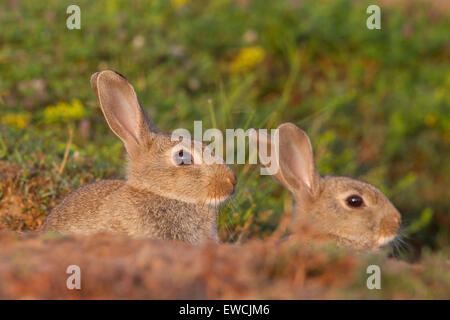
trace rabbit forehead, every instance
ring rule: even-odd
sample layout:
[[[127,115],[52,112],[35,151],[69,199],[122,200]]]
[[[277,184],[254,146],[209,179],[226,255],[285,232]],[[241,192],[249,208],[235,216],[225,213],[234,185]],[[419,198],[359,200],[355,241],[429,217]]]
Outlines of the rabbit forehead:
[[[194,164],[198,164],[195,166],[190,166],[186,168],[188,172],[191,167],[199,170],[208,171],[228,171],[230,170],[221,157],[215,154],[213,150],[208,146],[200,141],[192,139],[185,138],[181,141],[172,138],[171,134],[167,133],[158,133],[149,144],[145,145],[139,157],[136,161],[129,161],[129,166],[132,167],[155,166],[160,169],[163,167],[173,168],[173,171],[177,169],[170,160],[174,153],[182,149],[190,152],[194,158]],[[207,149],[213,157],[217,158],[217,162],[209,163],[199,161],[203,156],[203,154]]]
[[[322,189],[324,194],[330,195],[334,195],[338,199],[344,199],[352,195],[358,195],[364,198],[364,200],[368,201],[372,204],[375,205],[383,201],[383,199],[387,199],[381,191],[375,187],[368,183],[363,181],[346,177],[338,176],[325,176],[323,178]]]
[[[155,146],[157,148],[161,150],[169,150],[174,147],[178,146],[186,148],[190,147],[193,148],[199,146],[203,152],[206,148],[211,150],[211,148],[201,141],[185,137],[181,140],[182,139],[178,140],[169,133],[158,133],[155,140],[155,144],[151,147]]]
[[[158,134],[154,139],[140,155],[139,158],[129,160],[127,169],[127,179],[130,184],[167,197],[169,193],[173,193],[172,197],[177,197],[186,202],[189,197],[190,202],[194,202],[193,198],[199,198],[199,202],[205,199],[211,192],[220,197],[221,195],[222,184],[227,184],[225,179],[233,174],[231,170],[226,164],[208,164],[204,162],[200,164],[196,164],[185,166],[178,166],[173,163],[172,158],[176,147],[187,149],[184,143],[182,144],[178,141],[172,141],[170,134]],[[195,151],[191,149],[194,156]]]

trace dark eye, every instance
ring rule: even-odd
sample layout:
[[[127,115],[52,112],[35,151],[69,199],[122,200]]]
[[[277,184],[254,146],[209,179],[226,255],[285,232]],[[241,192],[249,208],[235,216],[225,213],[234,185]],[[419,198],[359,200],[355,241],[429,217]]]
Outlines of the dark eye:
[[[192,157],[190,153],[182,149],[181,149],[176,153],[174,155],[174,162],[178,165],[188,165],[192,164]]]
[[[362,198],[360,196],[356,195],[351,195],[346,199],[347,205],[354,208],[361,207],[363,204],[364,203]]]

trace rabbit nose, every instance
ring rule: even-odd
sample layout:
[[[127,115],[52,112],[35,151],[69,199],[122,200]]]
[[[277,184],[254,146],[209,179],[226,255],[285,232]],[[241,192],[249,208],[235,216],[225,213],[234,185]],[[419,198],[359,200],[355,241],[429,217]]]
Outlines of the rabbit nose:
[[[232,195],[234,195],[236,190],[236,186],[237,180],[236,176],[233,171],[233,173],[227,178],[227,180],[232,186],[231,196]]]
[[[236,185],[237,181],[236,175],[233,172],[227,179],[227,181],[233,185],[234,186]]]
[[[397,211],[392,214],[384,217],[383,217],[380,222],[380,233],[378,243],[379,241],[379,245],[383,245],[387,243],[395,237],[399,229],[401,222],[401,216]]]

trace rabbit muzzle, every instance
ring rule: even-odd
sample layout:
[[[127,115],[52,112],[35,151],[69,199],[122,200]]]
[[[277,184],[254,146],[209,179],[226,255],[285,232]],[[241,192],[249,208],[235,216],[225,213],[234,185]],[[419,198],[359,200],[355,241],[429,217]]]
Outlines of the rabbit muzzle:
[[[377,243],[379,247],[383,246],[387,244],[392,241],[396,237],[400,227],[401,221],[401,215],[395,209],[395,211],[383,217],[380,222],[380,231]]]

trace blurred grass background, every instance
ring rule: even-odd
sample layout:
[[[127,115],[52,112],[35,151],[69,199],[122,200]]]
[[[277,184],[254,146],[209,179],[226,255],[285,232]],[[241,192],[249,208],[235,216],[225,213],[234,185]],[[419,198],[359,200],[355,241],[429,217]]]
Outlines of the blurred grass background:
[[[401,254],[405,259],[417,260],[423,251],[440,250],[448,246],[450,219],[449,153],[450,133],[450,12],[445,2],[418,1],[381,1],[382,30],[367,30],[366,25],[368,1],[335,0],[331,1],[187,0],[157,1],[63,1],[57,0],[39,1],[4,0],[0,4],[0,165],[2,170],[0,194],[0,226],[16,230],[35,230],[58,200],[76,186],[96,179],[123,176],[124,150],[120,141],[108,130],[89,83],[90,74],[100,70],[115,69],[125,75],[135,87],[139,98],[160,129],[167,131],[182,127],[193,130],[193,120],[203,120],[203,128],[274,128],[286,121],[295,122],[311,136],[320,173],[358,177],[379,187],[402,212],[408,247]],[[236,199],[225,207],[219,221],[222,240],[237,241],[255,237],[264,238],[274,230],[281,215],[291,208],[291,195],[270,177],[261,177],[256,166],[241,165],[233,167],[239,178]],[[81,7],[81,30],[68,30],[66,8],[73,3]]]

